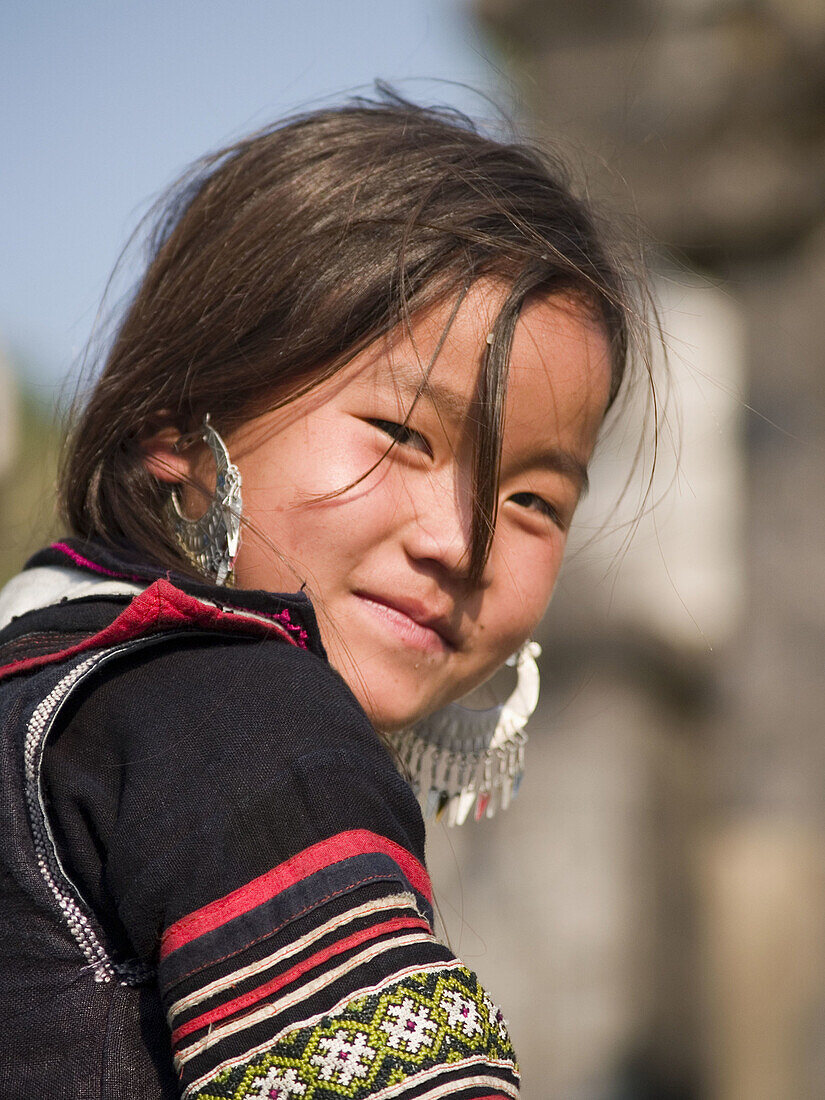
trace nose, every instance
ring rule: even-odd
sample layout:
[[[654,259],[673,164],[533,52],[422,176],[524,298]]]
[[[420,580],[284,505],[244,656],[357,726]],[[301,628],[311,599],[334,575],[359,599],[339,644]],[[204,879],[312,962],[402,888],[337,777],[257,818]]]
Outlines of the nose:
[[[426,479],[426,485],[419,485],[406,534],[405,547],[412,560],[435,565],[453,578],[466,581],[469,576],[472,544],[473,508],[474,490],[469,478],[461,477],[442,478],[432,477]]]

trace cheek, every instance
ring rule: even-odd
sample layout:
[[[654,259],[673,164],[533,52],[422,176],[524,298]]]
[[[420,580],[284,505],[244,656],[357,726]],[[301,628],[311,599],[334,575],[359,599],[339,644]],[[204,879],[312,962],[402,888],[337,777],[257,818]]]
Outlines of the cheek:
[[[548,606],[559,571],[564,549],[564,535],[560,534],[547,541],[533,540],[511,548],[511,553],[499,553],[493,563],[495,571],[494,587],[498,587],[498,597],[495,601],[496,610],[488,624],[490,652],[495,668],[533,635]]]
[[[298,506],[309,496],[332,492],[348,484],[369,468],[368,460],[353,443],[352,432],[341,418],[316,414],[290,424],[273,434],[259,447],[252,447],[247,454],[240,452],[238,465],[245,466],[244,486],[261,495],[269,494],[278,499],[283,508]]]
[[[315,578],[345,572],[361,562],[375,563],[375,555],[394,540],[404,512],[403,486],[389,467],[371,474],[362,483],[356,480],[365,470],[362,464],[355,471],[341,467],[331,474],[316,467],[313,472],[318,476],[305,480],[312,490],[294,487],[271,520],[273,527],[277,527],[282,541],[291,554],[312,565]],[[336,492],[353,481],[357,483],[340,495]],[[324,499],[306,499],[326,493],[332,494]]]
[[[550,600],[561,567],[566,541],[565,533],[557,531],[547,539],[513,537],[509,539],[503,539],[494,566],[503,588],[507,588],[514,618],[534,625],[544,613]]]

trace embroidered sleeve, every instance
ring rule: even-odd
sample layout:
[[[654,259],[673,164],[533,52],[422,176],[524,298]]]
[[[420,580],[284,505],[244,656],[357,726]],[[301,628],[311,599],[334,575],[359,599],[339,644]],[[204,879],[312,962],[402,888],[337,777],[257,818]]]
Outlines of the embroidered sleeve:
[[[263,1100],[401,1097],[515,1097],[518,1092],[517,1067],[502,1017],[474,977],[432,934],[429,879],[422,865],[402,847],[368,830],[351,830],[319,842],[232,893],[179,920],[165,932],[161,952],[160,983],[172,1033],[175,1063],[185,1097],[201,1100]]]
[[[174,1063],[183,1095],[192,1100],[324,1100],[373,1097],[515,1097],[519,1076],[501,1018],[470,973],[434,935],[421,815],[414,797],[349,690],[324,660],[290,645],[184,643],[170,656],[147,657],[97,688],[85,704],[85,721],[120,746],[120,755],[106,773],[117,792],[106,857],[105,883],[133,952],[157,968],[159,989],[170,1028]]]

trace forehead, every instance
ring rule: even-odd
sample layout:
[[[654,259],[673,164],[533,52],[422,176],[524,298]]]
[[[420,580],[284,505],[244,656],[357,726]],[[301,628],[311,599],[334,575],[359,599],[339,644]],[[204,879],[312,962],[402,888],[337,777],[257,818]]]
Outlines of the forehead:
[[[609,345],[604,329],[581,303],[564,295],[528,299],[515,326],[509,362],[504,443],[526,433],[541,436],[581,430],[585,447],[591,447],[608,402],[612,366]],[[434,405],[440,414],[451,421],[470,420],[477,416],[479,375],[494,325],[507,294],[507,287],[489,280],[476,283],[459,303],[447,301],[415,319],[407,332],[394,332],[367,356],[356,373],[367,385],[392,390],[405,411],[417,400]]]
[[[558,433],[581,433],[584,446],[591,450],[607,407],[611,385],[612,365],[609,340],[604,329],[580,302],[566,297],[533,300],[524,307],[514,333],[508,378],[507,423],[511,429],[533,426]]]

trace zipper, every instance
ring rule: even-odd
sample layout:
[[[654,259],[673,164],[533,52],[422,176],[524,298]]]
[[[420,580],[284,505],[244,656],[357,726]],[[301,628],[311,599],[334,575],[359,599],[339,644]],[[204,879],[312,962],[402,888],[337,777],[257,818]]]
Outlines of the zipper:
[[[123,643],[83,660],[64,676],[36,706],[27,724],[24,747],[25,798],[39,872],[58,907],[72,935],[93,971],[96,982],[118,981],[125,985],[141,984],[154,973],[154,968],[138,960],[117,963],[112,960],[96,932],[89,916],[91,911],[62,865],[47,817],[41,781],[41,762],[46,741],[64,704],[76,688],[99,667],[131,650],[186,634],[190,637],[208,632],[179,630]]]

